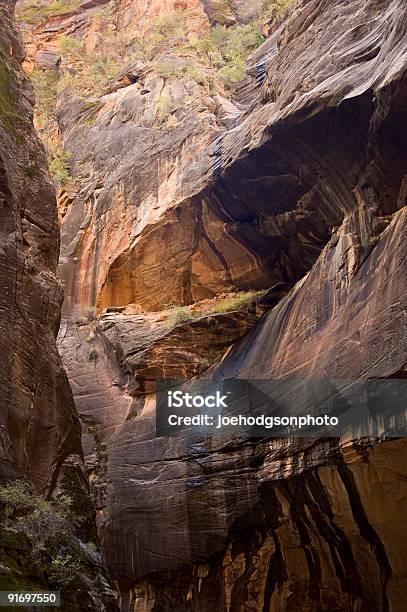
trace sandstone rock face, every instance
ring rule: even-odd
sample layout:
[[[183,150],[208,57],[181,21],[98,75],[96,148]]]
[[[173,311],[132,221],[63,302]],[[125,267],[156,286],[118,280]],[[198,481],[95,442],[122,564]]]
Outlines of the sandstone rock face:
[[[80,429],[67,379],[56,350],[55,337],[58,332],[62,290],[56,276],[59,242],[55,197],[52,184],[47,171],[44,153],[34,133],[31,121],[33,97],[31,86],[20,69],[23,53],[20,43],[13,33],[8,3],[2,3],[1,54],[1,202],[2,214],[1,255],[1,381],[2,431],[1,436],[2,476],[7,478],[26,474],[34,483],[39,491],[47,493],[54,487],[62,464],[69,455],[80,454]]]
[[[251,378],[278,378],[294,371],[299,379],[313,378],[333,378],[345,381],[352,372],[352,378],[393,378],[405,372],[407,361],[407,349],[404,336],[407,301],[405,260],[406,255],[407,215],[406,207],[385,218],[372,218],[368,209],[364,206],[347,217],[335,233],[310,272],[243,341],[235,346],[217,372],[216,376]],[[385,229],[379,234],[373,234],[374,240],[367,240],[363,233],[367,227],[369,232],[376,232],[381,220]],[[388,303],[389,313],[382,307]],[[316,296],[311,302],[309,295]]]
[[[277,440],[157,438],[155,434],[155,380],[164,377],[214,376],[224,378],[406,378],[406,205],[407,11],[404,0],[305,0],[293,3],[287,20],[271,22],[270,36],[249,60],[249,71],[234,98],[181,67],[173,48],[160,48],[158,64],[148,60],[128,63],[98,94],[65,92],[58,103],[59,138],[72,154],[73,182],[61,197],[62,243],[61,268],[66,294],[60,344],[83,429],[83,445],[97,511],[98,529],[111,574],[119,592],[122,611],[231,612],[246,610],[309,612],[402,612],[406,598],[405,540],[405,440]],[[127,35],[150,32],[156,19],[182,7],[187,12],[187,31],[246,20],[245,3],[209,1],[183,3],[123,0],[115,5],[115,28]],[[187,318],[169,325],[169,309],[211,300],[223,293],[270,289],[268,314],[254,304],[215,314],[189,308]],[[103,45],[97,7],[82,3],[75,16],[55,17],[53,38],[77,30],[89,45]],[[300,382],[292,388],[293,403],[302,393]]]
[[[208,557],[200,539],[192,536],[182,551],[183,558],[196,555],[195,565],[186,566],[177,572],[160,571],[141,582],[130,592],[134,609],[208,610],[213,606],[218,610],[252,609],[261,610],[350,610],[356,606],[363,610],[403,609],[404,569],[400,544],[394,540],[395,531],[387,517],[399,516],[405,509],[405,492],[399,478],[404,468],[397,460],[406,452],[398,441],[363,450],[364,460],[359,456],[360,449],[342,448],[344,455],[331,455],[329,465],[312,468],[317,455],[329,457],[329,448],[315,448],[305,456],[309,462],[307,470],[300,474],[273,472],[273,465],[280,465],[278,452],[258,447],[254,453],[246,447],[245,454],[254,462],[260,462],[268,454],[268,459],[260,470],[248,469],[248,463],[238,461],[238,452],[213,454],[213,462],[198,459],[207,474],[211,473],[213,487],[202,490],[203,476],[198,477],[190,463],[184,477],[191,484],[187,499],[193,504],[185,506],[183,522],[188,522],[193,535],[200,524],[206,524],[212,535],[212,547],[216,548],[216,539],[222,540],[223,530],[236,509],[242,510],[247,499],[252,496],[249,511],[238,515],[229,527],[228,546],[222,551]],[[221,461],[225,467],[229,459],[231,469],[220,473],[215,466]],[[385,466],[391,460],[397,475],[390,477]],[[176,528],[174,522],[167,526],[167,533]],[[202,509],[198,521],[196,513],[197,506]],[[236,471],[237,465],[242,470],[238,480]],[[242,474],[246,473],[245,486],[242,486]],[[400,533],[401,540],[405,537],[402,526]],[[175,554],[180,552],[179,544],[174,550]],[[170,551],[170,542],[165,542]]]
[[[60,337],[60,345],[66,367],[70,373],[76,405],[82,420],[84,432],[83,443],[98,514],[99,532],[109,538],[112,524],[122,525],[123,511],[121,504],[110,504],[113,499],[122,499],[124,481],[120,475],[123,469],[123,450],[137,433],[141,422],[147,426],[145,435],[149,434],[153,425],[155,381],[167,378],[178,378],[187,379],[202,373],[253,326],[260,319],[254,308],[237,312],[200,315],[185,321],[171,321],[171,315],[130,315],[114,313],[104,315],[98,321],[73,327],[67,323],[62,326]],[[154,441],[147,439],[146,444],[154,446]],[[123,550],[117,549],[118,556],[123,556]],[[161,519],[152,516],[154,522]],[[133,501],[130,497],[129,502],[132,507]],[[118,533],[120,541],[123,534]]]
[[[22,478],[33,485],[35,491],[48,497],[63,492],[69,495],[87,516],[80,519],[80,529],[68,537],[83,549],[82,574],[76,577],[76,592],[65,598],[63,610],[81,610],[81,602],[90,610],[112,610],[116,608],[95,536],[94,518],[83,468],[80,425],[73,401],[71,390],[56,347],[62,299],[62,289],[56,275],[59,246],[59,235],[54,189],[48,173],[44,151],[34,131],[32,123],[33,91],[21,68],[23,50],[12,23],[13,2],[0,2],[0,201],[1,215],[0,250],[0,486]],[[1,561],[0,581],[2,590],[13,588],[35,590],[48,589],[50,583],[39,555],[33,563],[33,541],[18,531],[18,523],[10,529],[1,505],[0,557]],[[56,541],[49,544],[50,551],[59,547]],[[87,546],[93,539],[93,549]]]
[[[255,218],[248,221],[244,232],[238,216],[217,210],[200,195],[196,200],[195,195],[212,182],[213,168],[219,161],[220,139],[225,128],[235,123],[240,109],[200,81],[191,67],[182,75],[180,60],[163,47],[161,64],[173,71],[176,77],[157,74],[150,62],[128,66],[116,83],[105,89],[105,95],[86,99],[69,95],[62,99],[58,112],[59,126],[64,147],[73,153],[73,175],[80,189],[61,200],[62,226],[62,272],[65,282],[66,312],[73,309],[85,315],[88,309],[139,303],[144,309],[159,310],[169,304],[189,304],[222,292],[263,288],[282,278],[280,274],[271,274],[257,264],[266,256],[266,241],[261,235]],[[54,53],[55,66],[59,61],[58,42],[66,35],[86,40],[87,47],[94,42],[98,11],[81,5],[74,14],[54,16],[47,25],[23,30],[30,61],[43,68],[49,67],[50,54]],[[171,11],[183,11],[188,36],[195,36],[209,29],[207,14],[212,3],[119,2],[115,7],[116,31],[122,36],[143,32]],[[156,262],[157,240],[166,245],[166,262]],[[164,267],[174,280],[169,288],[162,273]],[[99,29],[97,46],[104,52]],[[254,248],[253,243],[258,244],[259,256]],[[139,176],[134,175],[133,168],[138,168]],[[68,65],[63,68],[69,72],[73,67]],[[103,232],[99,227],[103,217]],[[239,14],[235,6],[233,14]]]
[[[406,75],[405,48],[406,10],[401,2],[299,3],[290,17],[253,57],[251,73],[242,87],[231,128],[216,105],[205,118],[214,128],[205,150],[204,124],[175,110],[173,123],[157,129],[154,118],[148,123],[131,86],[105,97],[101,111],[134,100],[131,114],[98,148],[100,114],[91,130],[81,130],[82,160],[102,159],[89,175],[94,179],[114,167],[98,185],[96,198],[79,214],[74,200],[63,221],[64,243],[71,241],[65,264],[72,271],[71,254],[76,259],[67,314],[83,302],[99,307],[124,306],[131,301],[155,311],[168,302],[187,303],[233,288],[267,287],[278,281],[299,282],[261,322],[230,350],[211,374],[222,377],[316,377],[349,378],[405,376],[406,242],[405,178],[406,174],[405,127]],[[197,443],[183,436],[170,440],[154,438],[154,401],[150,382],[165,372],[186,376],[202,372],[208,364],[189,330],[190,352],[195,352],[200,369],[185,370],[186,359],[179,336],[146,352],[144,334],[150,339],[160,331],[140,333],[144,324],[113,313],[96,324],[102,362],[88,366],[99,382],[89,398],[87,381],[75,393],[90,432],[89,461],[99,506],[99,528],[111,572],[120,589],[122,609],[138,610],[314,610],[403,610],[405,582],[402,517],[406,506],[404,478],[405,444],[399,441],[378,444],[346,440],[306,444],[288,440],[265,442],[211,440]],[[70,147],[75,150],[76,122],[61,109],[61,121]],[[80,372],[69,343],[63,342],[62,350],[73,382]],[[143,127],[143,138],[127,137],[114,149],[119,133],[130,129],[134,122]],[[155,95],[157,76],[142,76],[143,86]],[[268,73],[262,85],[258,68],[266,57]],[[170,97],[180,81],[164,82]],[[120,226],[129,228],[125,240]],[[125,170],[118,165],[127,157]]]
[[[63,341],[63,354],[74,385],[74,393],[87,430],[88,460],[99,508],[99,528],[111,571],[120,586],[122,609],[208,610],[214,601],[221,611],[248,608],[274,610],[352,610],[356,605],[362,610],[403,610],[405,581],[403,515],[406,511],[407,497],[403,480],[406,446],[403,440],[373,445],[372,441],[335,440],[311,443],[287,440],[252,442],[241,440],[197,440],[184,435],[174,439],[154,438],[154,398],[142,396],[151,391],[151,380],[165,375],[187,377],[197,372],[184,370],[188,360],[184,351],[178,361],[183,326],[160,341],[161,331],[145,330],[145,323],[115,313],[102,318],[97,325],[100,362],[87,366],[94,387],[85,378],[88,349],[75,341]],[[324,250],[311,272],[225,356],[214,375],[279,378],[296,373],[295,380],[310,378],[358,379],[368,374],[379,378],[405,376],[406,358],[404,313],[406,309],[406,208],[389,220],[379,240],[365,251],[360,248],[361,228],[371,226],[361,210],[357,223],[347,220]],[[194,330],[188,329],[188,340],[202,366],[206,365],[194,342]],[[155,334],[157,348],[147,348]],[[309,295],[319,295],[321,302],[310,301]],[[389,317],[383,304],[388,304],[393,316]],[[224,323],[215,336],[221,339]],[[298,401],[301,384],[292,402]],[[198,347],[206,349],[198,335]],[[121,367],[108,371],[118,361]]]
[[[242,92],[243,106],[234,107],[232,129],[226,130],[225,117],[230,115],[220,97],[200,85],[187,74],[179,78],[158,76],[153,70],[139,68],[137,83],[106,95],[89,105],[71,98],[59,109],[59,121],[66,147],[73,152],[75,173],[82,187],[67,209],[63,221],[63,270],[68,298],[66,308],[88,309],[139,303],[144,309],[159,310],[169,304],[189,304],[224,291],[258,289],[282,281],[297,281],[309,270],[334,227],[341,224],[344,214],[358,204],[355,189],[362,176],[365,157],[375,144],[375,126],[391,65],[397,67],[403,35],[402,7],[396,1],[387,7],[387,15],[369,3],[357,8],[355,25],[353,12],[337,6],[326,7],[321,12],[312,2],[298,9],[253,58],[253,75]],[[328,31],[324,24],[343,13],[347,24]],[[395,139],[393,155],[403,158],[401,143]],[[259,90],[259,70],[270,74]],[[377,189],[377,199],[389,198]],[[387,202],[381,201],[384,214],[388,209]],[[396,83],[400,76],[394,74],[390,79]],[[309,154],[304,162],[304,148]]]
[[[142,0],[138,3],[131,0],[121,0],[117,4],[115,9],[118,16],[117,25],[120,30],[143,33],[149,30],[153,23],[155,18],[165,16],[172,12],[180,9],[188,11],[188,20],[190,24],[191,31],[199,32],[199,28],[208,28],[208,18],[205,9],[204,3],[200,0]]]

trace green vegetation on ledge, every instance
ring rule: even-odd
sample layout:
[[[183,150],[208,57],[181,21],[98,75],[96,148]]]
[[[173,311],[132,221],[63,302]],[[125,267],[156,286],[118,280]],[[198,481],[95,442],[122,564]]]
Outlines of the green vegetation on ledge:
[[[23,0],[17,3],[16,12],[16,16],[17,20],[34,25],[40,24],[43,21],[51,17],[67,14],[75,11],[80,5],[80,0],[55,0],[51,3],[47,5],[43,5],[39,4],[38,0]]]
[[[74,35],[63,35],[58,42],[61,61],[58,70],[43,70],[36,67],[31,76],[36,96],[36,126],[43,141],[50,161],[52,175],[58,185],[65,185],[70,179],[70,156],[58,149],[59,132],[56,114],[58,102],[66,95],[79,95],[84,99],[82,124],[90,128],[95,124],[98,108],[97,98],[104,93],[115,90],[113,80],[128,67],[132,70],[137,65],[166,80],[189,77],[212,96],[217,91],[224,95],[226,91],[232,92],[246,76],[248,56],[264,41],[260,27],[268,19],[279,19],[284,13],[293,0],[259,0],[257,12],[250,22],[210,26],[197,31],[195,19],[189,9],[180,8],[156,18],[151,28],[142,34],[117,30],[116,18],[114,10],[115,3],[111,2],[96,11],[103,30],[103,40],[91,51],[87,51],[84,40]],[[27,0],[18,4],[18,14],[20,21],[29,24],[57,15],[64,15],[79,6],[79,1],[57,0],[48,5],[40,4],[35,0]],[[6,126],[11,130],[18,119],[10,106],[8,75],[5,66],[0,64],[0,113],[6,116]],[[164,93],[157,103],[156,116],[160,125],[166,124],[169,117],[185,105],[185,101],[168,99]],[[89,97],[93,98],[89,107],[85,99]]]
[[[188,306],[173,306],[168,314],[166,323],[167,323],[168,328],[172,328],[179,324],[186,323],[197,319],[203,317],[212,315],[239,311],[243,309],[253,300],[264,295],[265,291],[252,291],[242,292],[238,294],[215,301],[212,307],[204,310],[192,312]]]
[[[12,81],[12,77],[9,68],[0,53],[0,121],[3,125],[6,131],[10,133],[14,133],[18,126],[19,122],[24,121],[20,114],[16,112],[17,98]]]
[[[18,568],[25,562],[32,566],[32,578],[46,582],[51,588],[63,588],[75,580],[75,573],[82,568],[82,556],[79,542],[73,534],[78,525],[78,518],[72,513],[72,499],[66,495],[60,495],[57,500],[49,501],[33,492],[31,485],[25,481],[18,481],[15,483],[0,487],[0,515],[1,519],[0,536],[0,561],[8,567],[15,564],[15,574],[19,574]],[[11,576],[7,576],[8,583],[0,584],[3,588],[17,586],[9,582]]]
[[[250,291],[248,292],[244,292],[232,297],[225,298],[217,302],[214,306],[209,312],[212,313],[224,313],[228,312],[237,311],[241,309],[245,306],[252,300],[263,295],[264,295],[265,291]]]
[[[56,184],[62,186],[69,182],[72,178],[70,172],[70,164],[72,157],[72,151],[66,150],[59,148],[55,153],[53,157],[49,161],[49,169],[52,176]]]
[[[188,9],[178,9],[156,18],[153,28],[143,34],[133,34],[117,31],[111,2],[99,12],[99,16],[104,22],[104,37],[108,44],[87,54],[83,41],[73,36],[63,36],[59,42],[59,50],[63,59],[61,66],[63,73],[58,84],[52,83],[46,93],[41,85],[38,75],[33,75],[33,81],[40,98],[45,98],[43,105],[39,100],[40,114],[49,115],[47,104],[51,104],[53,96],[67,88],[73,88],[83,95],[100,94],[108,81],[112,79],[127,65],[137,62],[150,63],[157,74],[165,78],[180,77],[186,73],[202,86],[212,85],[217,81],[231,91],[246,76],[246,59],[264,40],[261,31],[261,24],[269,17],[278,18],[285,12],[292,0],[267,0],[259,10],[257,17],[247,24],[217,25],[208,29],[200,35],[192,34]],[[64,61],[70,65],[70,71],[63,72]],[[168,55],[177,61],[167,61]],[[36,8],[42,14],[42,8]],[[20,19],[25,20],[22,13]]]

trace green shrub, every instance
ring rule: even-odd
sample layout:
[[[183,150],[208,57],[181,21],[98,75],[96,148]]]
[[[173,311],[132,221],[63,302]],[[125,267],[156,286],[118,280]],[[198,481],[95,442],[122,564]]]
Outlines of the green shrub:
[[[112,21],[114,16],[114,12],[116,1],[117,0],[110,0],[105,6],[101,8],[99,15],[108,21]]]
[[[17,20],[35,25],[40,23],[50,17],[61,15],[74,11],[80,4],[80,0],[55,0],[51,3],[47,5],[39,5],[38,0],[23,0],[17,3],[16,14]]]
[[[205,85],[208,83],[208,79],[204,71],[200,68],[196,66],[191,64],[192,65],[186,65],[184,69],[185,74],[186,74],[196,81],[199,85]]]
[[[193,319],[193,315],[187,307],[179,306],[174,306],[169,314],[167,318],[167,323],[168,327],[172,328],[181,323],[187,322]]]
[[[18,481],[14,483],[0,487],[0,505],[4,507],[5,516],[12,517],[13,524],[28,537],[32,545],[34,557],[46,550],[49,541],[53,541],[61,535],[66,532],[72,519],[71,511],[72,501],[66,494],[51,502],[41,496],[34,494],[31,484],[25,481]]]
[[[18,518],[17,523],[21,529],[29,538],[33,545],[34,552],[37,554],[45,549],[48,542],[67,530],[69,524],[61,509],[54,506],[44,498],[36,497],[34,505],[29,513],[22,517]]]
[[[210,37],[214,44],[217,49],[223,48],[226,43],[227,45],[227,40],[230,29],[226,29],[225,27],[220,25],[215,25],[210,32]]]
[[[223,82],[227,88],[232,89],[246,76],[246,64],[244,58],[239,54],[231,54],[228,56],[228,60],[225,66],[221,68],[218,72],[218,76]]]
[[[59,49],[62,55],[67,55],[79,58],[83,57],[85,53],[85,45],[83,41],[69,36],[62,36],[59,42]]]
[[[237,83],[245,77],[246,73],[246,59],[250,53],[260,45],[264,39],[260,33],[258,20],[251,23],[243,25],[236,25],[228,28],[218,25],[211,29],[209,33],[202,37],[191,37],[186,48],[193,49],[197,54],[201,61],[214,68],[218,69],[217,75],[227,88],[233,89]]]
[[[224,313],[228,312],[241,310],[245,305],[253,299],[262,295],[264,295],[265,291],[251,291],[247,292],[244,292],[232,297],[223,299],[218,302],[209,310],[207,314],[212,313]]]
[[[94,87],[100,86],[105,84],[109,80],[116,76],[120,70],[120,63],[117,62],[108,57],[95,57],[94,61],[91,65],[91,73],[92,83]]]
[[[57,184],[62,186],[71,180],[72,178],[70,174],[70,162],[72,158],[72,152],[70,151],[59,148],[56,153],[52,159],[49,164],[49,168],[52,176]]]
[[[258,47],[264,40],[264,39],[259,30],[259,25],[255,22],[244,25],[238,25],[232,28],[228,31],[227,46],[227,53],[244,54],[249,53]]]
[[[195,50],[198,55],[210,61],[212,53],[218,49],[219,45],[215,44],[215,39],[211,36],[200,38],[195,36],[191,36],[187,47]]]
[[[35,164],[31,164],[31,165],[26,167],[24,170],[25,173],[28,178],[33,179],[41,176],[41,172],[39,168]]]
[[[59,80],[57,90],[58,94],[63,92],[65,89],[74,88],[76,89],[78,84],[78,79],[74,75],[67,72],[65,72]]]
[[[35,505],[35,499],[31,485],[25,481],[21,480],[12,484],[4,486],[0,486],[0,505],[4,505],[8,511],[24,511],[24,512],[32,510]]]
[[[52,560],[48,574],[51,582],[53,586],[62,588],[70,585],[75,580],[76,574],[83,569],[83,565],[79,557],[68,553],[58,553]]]
[[[92,321],[95,319],[96,315],[96,307],[94,306],[90,306],[87,308],[86,317],[87,321]]]
[[[96,363],[98,361],[99,355],[99,354],[96,348],[92,348],[89,353],[88,360]]]
[[[274,14],[277,17],[282,17],[285,13],[294,0],[267,0],[264,5],[261,14],[261,20],[263,21],[269,18]]]
[[[36,102],[39,111],[48,115],[54,116],[57,99],[58,74],[53,70],[49,70],[35,69],[30,76],[31,81],[33,86],[36,98]]]
[[[373,247],[373,248],[380,242],[381,236],[379,233],[378,235],[374,235],[370,236],[367,243],[369,247]]]
[[[47,16],[51,16],[63,14],[71,11],[79,5],[79,0],[53,0],[55,1],[46,6],[42,7],[42,9]]]
[[[102,93],[105,84],[119,73],[124,62],[128,59],[127,55],[126,44],[118,35],[111,39],[111,44],[107,47],[108,51],[102,54],[97,52],[90,54],[86,53],[81,41],[67,37],[62,38],[60,43],[62,55],[76,59],[75,70],[71,72],[65,72],[59,80],[56,90],[59,93],[71,88],[80,93],[87,92]]]
[[[260,30],[261,23],[272,16],[279,17],[283,15],[293,0],[270,0],[264,3],[258,14],[258,18],[246,24],[238,24],[228,27],[218,25],[212,28],[208,33],[201,37],[192,36],[185,48],[195,51],[200,59],[209,66],[218,69],[217,76],[228,89],[234,89],[237,83],[246,76],[246,59],[264,40]]]

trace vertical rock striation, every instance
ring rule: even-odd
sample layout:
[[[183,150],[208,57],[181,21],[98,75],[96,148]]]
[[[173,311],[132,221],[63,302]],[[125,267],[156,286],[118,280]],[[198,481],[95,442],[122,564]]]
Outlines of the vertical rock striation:
[[[405,443],[342,440],[304,445],[292,440],[254,443],[240,440],[202,442],[194,446],[183,436],[172,441],[154,438],[154,399],[143,355],[159,376],[166,372],[186,377],[185,360],[177,361],[181,338],[174,339],[172,354],[159,346],[146,352],[145,319],[112,312],[134,301],[143,309],[158,309],[171,300],[185,304],[233,288],[266,287],[277,282],[296,285],[233,349],[229,349],[215,372],[223,377],[314,377],[349,378],[405,376],[406,244],[405,190],[406,172],[406,7],[398,1],[372,2],[298,3],[291,16],[253,56],[232,130],[214,113],[217,131],[204,152],[184,158],[197,139],[186,131],[198,128],[191,117],[158,132],[153,122],[148,124],[141,96],[131,87],[102,100],[113,122],[113,104],[136,104],[100,150],[97,144],[100,132],[81,130],[82,153],[89,162],[101,154],[106,165],[113,164],[114,187],[102,180],[87,206],[86,224],[77,235],[70,219],[83,220],[75,200],[63,221],[71,278],[81,279],[70,305],[71,314],[82,300],[90,302],[81,261],[95,270],[94,304],[113,310],[93,324],[100,359],[89,367],[95,386],[74,388],[87,427],[88,455],[99,503],[99,528],[112,575],[118,582],[123,610],[218,610],[369,611],[402,610],[405,596],[404,531],[402,517],[406,509]],[[123,171],[105,150],[115,152],[120,132],[143,125],[143,144],[122,150]],[[61,340],[71,380],[76,381],[88,353],[82,331],[81,353],[73,358],[71,341]],[[69,146],[76,151],[77,123],[60,115]],[[195,351],[197,363],[207,366],[196,346],[193,328],[189,332],[188,354]],[[119,240],[123,226],[134,232],[132,241]],[[145,78],[151,93],[157,85],[155,74]],[[85,251],[80,250],[97,239],[102,248]],[[182,154],[177,152],[179,129],[183,134]],[[265,59],[266,71],[259,84],[259,67]],[[102,130],[103,107],[94,124]],[[98,176],[107,171],[99,162],[95,167]],[[108,259],[101,260],[108,240]],[[126,185],[116,198],[117,184]],[[104,220],[98,227],[93,218]]]
[[[14,1],[0,3],[0,353],[0,482],[1,487],[0,580],[2,590],[61,588],[61,570],[57,577],[58,561],[67,563],[77,554],[76,565],[69,565],[71,588],[69,595],[64,589],[62,609],[75,610],[112,610],[116,608],[106,576],[94,527],[94,517],[83,467],[80,426],[69,384],[56,347],[63,293],[56,272],[59,250],[59,233],[54,188],[48,172],[45,154],[32,125],[33,93],[31,85],[21,69],[24,52],[13,26]],[[45,502],[43,496],[49,499],[62,493],[68,496],[74,506],[71,522],[60,517],[52,502]],[[7,498],[7,485],[16,481],[26,482],[27,493],[21,493],[20,502]],[[22,520],[26,520],[25,529],[17,518],[20,509],[25,507]],[[27,517],[28,509],[35,510],[29,523]],[[9,516],[12,507],[17,514]]]
[[[270,36],[248,60],[248,70],[234,98],[213,83],[210,67],[203,77],[182,64],[190,50],[158,45],[154,57],[129,62],[100,90],[66,88],[59,98],[57,114],[61,140],[72,155],[73,181],[61,193],[62,252],[61,265],[67,296],[59,343],[83,426],[86,463],[95,501],[100,538],[123,611],[190,612],[260,610],[267,612],[403,612],[406,598],[406,533],[405,440],[283,440],[211,439],[196,443],[184,434],[170,440],[155,437],[155,380],[161,377],[208,375],[227,378],[406,378],[406,330],[407,10],[404,0],[305,0],[294,2],[286,19],[268,23]],[[249,18],[241,1],[170,2],[119,0],[107,22],[98,6],[82,2],[72,14],[58,15],[37,28],[30,43],[41,66],[44,45],[56,49],[58,39],[68,34],[103,49],[102,23],[111,23],[122,35],[147,35],[169,11],[185,11],[186,38],[217,23],[227,26]],[[272,289],[270,293],[244,303],[236,301],[236,292]],[[63,58],[56,70],[74,75],[83,58],[69,64]],[[302,392],[301,384],[291,390],[294,403]],[[220,304],[229,301],[226,314]]]
[[[81,454],[80,430],[69,385],[57,352],[55,338],[58,332],[60,312],[63,294],[56,273],[59,249],[59,235],[53,186],[47,170],[45,155],[32,126],[33,91],[29,82],[21,71],[20,64],[24,56],[23,50],[14,32],[10,12],[13,3],[2,3],[1,28],[1,106],[0,117],[1,157],[0,161],[1,183],[1,310],[1,437],[2,477],[27,476],[41,493],[49,493],[55,486],[61,466],[69,455]]]

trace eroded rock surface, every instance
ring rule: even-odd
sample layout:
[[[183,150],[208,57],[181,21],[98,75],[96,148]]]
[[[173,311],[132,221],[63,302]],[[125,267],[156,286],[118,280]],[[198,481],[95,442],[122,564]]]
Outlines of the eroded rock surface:
[[[107,360],[101,342],[97,343],[102,363],[88,365],[96,396],[89,395],[89,380],[74,391],[89,433],[88,459],[99,507],[99,529],[113,575],[120,585],[123,609],[207,610],[216,601],[216,610],[233,610],[245,605],[256,609],[333,610],[403,610],[405,581],[403,516],[407,501],[403,480],[406,446],[404,440],[377,444],[368,440],[353,443],[351,438],[321,442],[292,441],[197,440],[184,436],[155,439],[154,397],[144,399],[138,376],[152,382],[140,356],[146,354],[151,367],[159,356],[162,370],[153,374],[159,379],[168,367],[171,375],[188,376],[185,351],[179,362],[180,331],[167,335],[172,351],[165,350],[145,348],[163,332],[148,330],[143,339],[143,325],[122,315],[112,313],[98,323],[100,337],[108,336]],[[294,377],[298,381],[311,377],[358,380],[367,374],[378,378],[405,376],[406,246],[406,208],[385,221],[383,233],[364,250],[361,246],[366,215],[346,220],[322,253],[313,269],[259,324],[231,349],[218,367],[214,376],[260,378]],[[66,361],[73,380],[77,382],[90,350],[82,339],[82,357],[73,359],[72,343],[62,343]],[[300,400],[302,388],[298,382],[291,399],[294,405]],[[104,374],[111,364],[122,364],[113,374]],[[190,348],[194,350],[194,335],[187,325]],[[310,301],[309,295],[319,295],[319,302]],[[195,355],[205,367],[201,352]]]
[[[23,56],[23,51],[12,27],[10,13],[11,3],[2,3],[1,54],[1,205],[2,209],[1,272],[1,395],[2,417],[1,451],[3,462],[3,477],[13,477],[25,474],[31,478],[39,491],[47,493],[54,487],[61,465],[69,455],[80,453],[79,423],[76,416],[70,388],[56,349],[55,337],[58,332],[62,290],[56,275],[59,241],[55,198],[51,181],[47,172],[44,152],[35,135],[31,124],[33,95],[29,81],[23,76],[20,66]]]
[[[405,534],[405,441],[306,440],[196,440],[187,435],[169,439],[155,437],[155,380],[163,376],[180,377],[333,378],[346,379],[406,377],[406,203],[407,11],[404,0],[306,0],[293,3],[285,21],[271,20],[267,27],[269,37],[248,61],[249,71],[234,97],[211,83],[209,68],[204,79],[182,66],[173,48],[159,49],[157,59],[129,63],[98,92],[65,91],[58,105],[59,138],[72,154],[73,180],[61,195],[62,245],[61,272],[65,281],[66,299],[60,345],[84,431],[84,448],[97,511],[99,533],[123,611],[232,612],[247,610],[310,612],[402,612],[406,598]],[[204,314],[169,327],[166,308],[213,300],[222,293],[276,287],[269,296],[271,312],[239,307],[230,313]],[[104,49],[97,6],[82,3],[74,16],[55,16],[48,43],[57,48],[57,39],[68,32]],[[181,4],[125,1],[116,3],[114,27],[127,34],[151,31],[157,17]],[[232,24],[243,17],[244,2],[192,2],[184,2],[189,35],[214,23]],[[39,49],[46,33],[40,26],[33,43]],[[300,384],[292,388],[292,402],[302,393]],[[62,63],[62,73],[76,68]]]
[[[252,60],[253,69],[243,86],[232,129],[226,131],[222,116],[211,115],[216,132],[207,148],[184,161],[189,136],[183,145],[183,155],[177,154],[178,130],[193,129],[194,120],[182,119],[161,132],[143,127],[146,143],[153,133],[157,143],[174,142],[163,174],[156,145],[138,151],[128,144],[136,175],[115,167],[114,189],[124,180],[123,216],[108,212],[117,198],[109,196],[103,183],[80,239],[72,246],[80,275],[81,249],[96,227],[91,219],[99,205],[104,227],[98,238],[109,235],[113,263],[90,264],[96,306],[124,306],[131,301],[155,309],[170,301],[188,303],[232,288],[267,287],[279,281],[298,284],[228,353],[214,371],[218,377],[315,377],[348,378],[405,376],[406,246],[405,182],[406,178],[405,125],[406,79],[405,48],[406,10],[402,2],[372,2],[300,4]],[[134,400],[115,398],[115,414],[122,422],[120,433],[104,439],[102,456],[92,464],[100,502],[99,527],[112,574],[120,586],[123,609],[148,610],[337,610],[403,610],[405,583],[402,518],[407,498],[403,483],[405,444],[401,440],[377,444],[347,440],[306,444],[289,440],[264,442],[210,440],[198,444],[184,436],[172,440],[154,439],[154,397],[140,395]],[[138,333],[128,328],[128,335],[114,332],[116,356],[107,350],[109,363],[133,351],[132,365],[126,372],[135,387],[152,379],[139,357],[146,348]],[[136,204],[133,239],[124,244],[114,237],[129,208],[158,177],[155,205]],[[187,376],[185,353],[178,362],[179,336],[171,352],[147,352],[150,365]],[[87,403],[87,418],[96,415],[101,436],[116,430],[111,408],[99,411]],[[258,64],[266,56],[267,72],[259,92]],[[90,276],[82,273],[79,292],[85,296]],[[74,202],[64,222],[67,233],[76,208]],[[113,94],[124,100],[134,96],[130,88]],[[77,378],[77,365],[69,364],[71,379]],[[71,302],[71,311],[82,300],[77,293]],[[104,414],[109,415],[107,427],[99,425]],[[202,369],[208,365],[195,348]],[[152,74],[147,89],[154,91]],[[118,322],[122,315],[107,315]],[[148,153],[153,164],[146,169]],[[168,164],[174,153],[176,166]]]
[[[123,456],[117,450],[126,446],[133,435],[134,426],[138,427],[139,415],[142,422],[145,415],[154,416],[154,397],[156,381],[170,378],[187,379],[201,374],[252,328],[259,319],[260,314],[254,306],[249,305],[241,311],[207,314],[199,314],[187,321],[171,321],[171,311],[162,314],[146,315],[107,314],[92,323],[78,325],[74,328],[68,324],[61,326],[60,345],[64,358],[65,365],[70,372],[76,405],[84,426],[83,443],[94,492],[97,500],[98,519],[101,529],[113,523],[122,523],[122,506],[113,507],[107,498],[116,487],[122,488],[121,478],[118,482],[115,475],[121,471]],[[152,426],[148,420],[148,432]]]
[[[399,93],[388,100],[387,90],[402,77],[404,24],[403,6],[397,1],[378,7],[370,3],[318,7],[312,2],[298,8],[256,55],[250,78],[241,92],[246,104],[235,107],[231,130],[224,129],[232,112],[219,97],[187,75],[162,77],[147,68],[138,69],[138,82],[97,99],[89,110],[81,100],[68,99],[58,112],[65,146],[74,153],[75,171],[82,188],[65,211],[63,222],[63,268],[68,298],[66,308],[123,306],[132,301],[149,310],[159,310],[168,303],[189,304],[224,291],[259,289],[281,281],[297,281],[309,270],[334,227],[340,225],[345,213],[359,205],[356,186],[371,206],[381,205],[384,215],[393,208],[387,201],[395,198],[377,187],[386,177],[385,160],[378,160],[380,175],[362,178],[366,163],[380,137],[381,111],[392,114],[388,104],[400,105]],[[400,183],[405,152],[396,128],[391,154],[399,167],[396,183]],[[363,190],[364,183],[375,190],[374,201]]]
[[[32,123],[33,91],[21,68],[23,50],[12,23],[13,2],[0,2],[0,207],[1,211],[0,252],[0,481],[1,487],[21,479],[32,484],[36,492],[48,497],[63,493],[69,495],[76,507],[75,512],[85,514],[74,519],[76,528],[67,525],[66,544],[61,543],[62,534],[54,534],[43,557],[35,552],[36,539],[30,531],[21,530],[17,519],[10,525],[10,509],[1,504],[0,555],[0,581],[2,590],[48,590],[51,584],[51,569],[57,555],[69,550],[67,542],[81,550],[81,573],[72,574],[74,590],[64,598],[62,609],[81,610],[83,605],[90,610],[116,610],[114,599],[106,578],[106,573],[95,531],[94,516],[83,466],[80,425],[73,401],[71,390],[56,347],[62,299],[62,289],[56,275],[59,246],[59,234],[54,189],[48,173],[44,151],[34,131]],[[42,531],[54,528],[42,525]],[[46,539],[47,533],[40,533]]]

